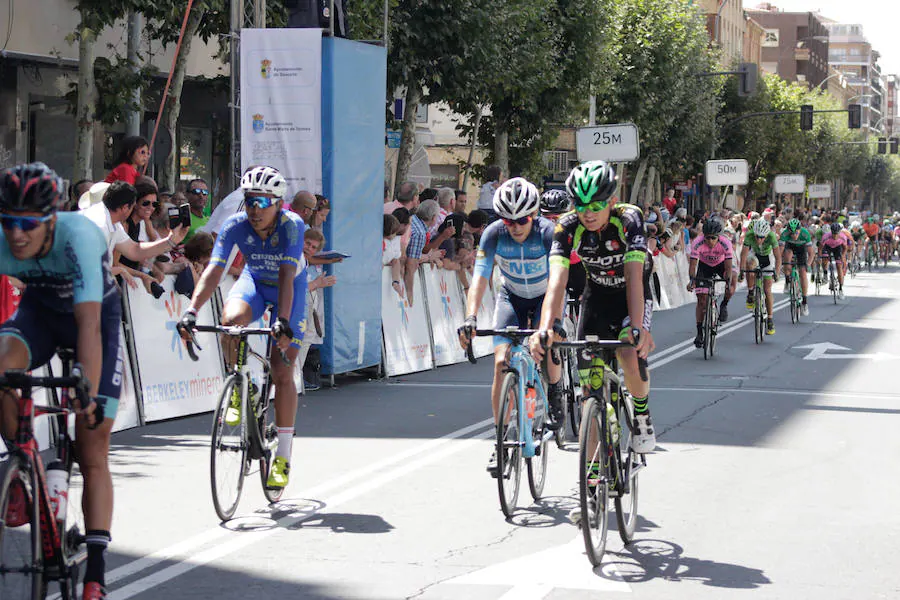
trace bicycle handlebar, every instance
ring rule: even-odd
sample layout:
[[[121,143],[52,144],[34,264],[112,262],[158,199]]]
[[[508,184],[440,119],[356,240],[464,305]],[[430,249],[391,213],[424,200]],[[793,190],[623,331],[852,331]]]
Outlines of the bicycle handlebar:
[[[73,389],[82,409],[90,405],[91,401],[89,391],[89,383],[82,373],[80,367],[76,365],[75,369],[77,374],[64,377],[58,376],[41,377],[31,375],[25,370],[9,370],[0,375],[0,387],[20,389],[28,387],[59,388],[69,388]],[[95,412],[95,423],[88,429],[95,429],[104,418],[103,411],[98,403]],[[62,413],[66,409],[47,406],[41,408],[44,413]]]
[[[199,355],[195,352],[194,345],[197,349],[202,351],[202,347],[195,340],[194,332],[218,333],[233,336],[268,335],[272,334],[272,328],[247,327],[239,326],[207,325],[195,325],[190,332],[190,340],[183,340],[190,358],[195,362],[199,360]],[[284,351],[276,347],[282,360],[285,365],[291,364]]]

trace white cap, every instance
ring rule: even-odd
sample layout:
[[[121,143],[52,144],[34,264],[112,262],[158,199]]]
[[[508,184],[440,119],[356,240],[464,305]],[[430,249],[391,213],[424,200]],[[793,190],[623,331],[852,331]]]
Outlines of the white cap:
[[[78,201],[78,208],[83,210],[102,201],[102,199],[106,191],[111,184],[106,182],[96,182],[88,190],[82,194]]]

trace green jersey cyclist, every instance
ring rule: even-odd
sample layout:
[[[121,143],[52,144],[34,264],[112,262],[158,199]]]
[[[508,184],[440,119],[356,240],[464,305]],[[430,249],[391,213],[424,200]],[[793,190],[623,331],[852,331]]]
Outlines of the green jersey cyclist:
[[[759,267],[762,272],[766,306],[768,313],[766,324],[766,335],[772,335],[776,332],[773,317],[773,294],[772,289],[773,279],[777,280],[781,267],[781,251],[777,237],[765,220],[761,218],[752,222],[752,226],[745,237],[740,260],[742,270],[752,270]],[[753,310],[755,306],[753,299],[753,290],[756,283],[756,275],[748,272],[747,277],[748,294],[746,304],[748,310]]]
[[[588,335],[595,335],[602,339],[621,339],[635,343],[636,347],[617,350],[618,361],[624,371],[626,384],[633,397],[635,412],[635,429],[632,442],[635,451],[641,453],[653,452],[656,440],[648,405],[650,381],[641,381],[638,358],[646,358],[655,346],[650,331],[652,311],[649,278],[651,269],[642,213],[638,207],[618,201],[613,195],[617,187],[617,178],[613,167],[602,161],[591,161],[577,166],[567,178],[566,189],[573,200],[575,211],[560,217],[555,229],[550,259],[550,276],[540,328],[553,344],[552,325],[562,314],[562,302],[565,295],[572,250],[578,255],[587,274],[587,283],[583,295],[576,337],[581,341]],[[586,361],[578,366],[583,386],[595,390],[600,384],[593,361]],[[530,338],[529,345],[536,360],[541,359],[545,353],[539,332]]]
[[[267,483],[269,488],[285,488],[289,479],[291,450],[297,407],[297,394],[294,378],[294,363],[299,351],[305,329],[306,277],[302,253],[306,226],[297,214],[281,210],[287,187],[285,178],[273,167],[259,166],[246,171],[241,180],[245,209],[225,221],[216,240],[211,259],[203,273],[194,292],[190,306],[178,326],[183,338],[189,339],[191,330],[196,324],[196,313],[213,295],[223,274],[232,249],[237,246],[245,258],[245,267],[225,302],[221,321],[223,326],[245,326],[262,316],[268,305],[273,306],[272,337],[277,341],[272,354],[283,350],[286,361],[273,356],[271,360],[272,378],[275,388],[275,418],[278,435],[278,445]],[[229,426],[240,425],[240,401],[238,397],[226,411],[225,420]],[[227,362],[234,363],[237,349],[233,339],[226,337],[223,342]]]
[[[810,233],[806,228],[802,227],[800,221],[796,218],[790,220],[782,233],[779,243],[782,250],[785,279],[785,293],[789,292],[791,267],[787,264],[794,260],[799,273],[802,297],[801,314],[806,317],[809,313],[807,301],[808,293],[807,267],[813,263],[815,256],[815,246]]]
[[[56,211],[62,203],[62,179],[42,162],[18,166],[0,173],[0,273],[15,277],[26,284],[17,312],[0,327],[0,373],[13,369],[35,369],[49,362],[59,348],[73,349],[88,381],[93,402],[76,415],[76,455],[84,480],[82,504],[86,528],[87,559],[83,598],[89,600],[104,599],[105,552],[109,543],[113,508],[113,488],[108,459],[111,432],[119,401],[123,364],[120,347],[121,298],[110,270],[106,240],[100,229],[87,218],[77,213]],[[9,389],[0,391],[0,429],[5,438],[13,438],[17,428],[17,394]],[[26,500],[23,494],[11,497],[8,513],[0,517],[15,522],[10,516],[19,512],[14,503],[21,503],[20,511],[24,513]]]

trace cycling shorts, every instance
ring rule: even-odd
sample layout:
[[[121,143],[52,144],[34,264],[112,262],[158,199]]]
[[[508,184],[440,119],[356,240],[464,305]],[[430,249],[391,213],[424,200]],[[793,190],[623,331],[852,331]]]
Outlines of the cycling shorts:
[[[247,303],[251,309],[251,320],[255,321],[261,318],[265,311],[267,306],[271,305],[273,316],[278,316],[278,287],[266,285],[256,281],[246,268],[231,290],[226,300],[226,304],[236,299]],[[291,347],[300,348],[306,327],[306,276],[305,271],[294,279],[293,303],[289,319],[289,323],[294,335],[291,341]]]
[[[616,290],[611,293],[607,291],[598,291],[598,287],[589,281],[583,297],[577,331],[577,339],[582,340],[588,335],[595,335],[602,340],[616,340],[622,330],[632,324],[628,311],[626,290]],[[651,324],[653,300],[649,293],[649,277],[646,275],[644,288],[645,292],[643,323],[643,328],[649,332]]]
[[[696,277],[702,279],[712,279],[718,276],[723,279],[726,277],[725,269],[725,261],[715,266],[711,266],[703,262],[699,262]],[[706,287],[695,287],[694,291],[698,294],[707,294],[710,288]],[[717,287],[721,290],[723,284],[719,284]]]
[[[808,253],[805,247],[801,247],[799,248],[786,245],[783,252],[791,252],[797,268],[806,268],[808,265],[807,259]],[[786,257],[784,262],[788,262]]]
[[[499,290],[496,295],[494,317],[494,329],[502,329],[508,327],[516,327],[524,329],[530,328],[537,328],[539,324],[542,305],[544,299],[543,295],[530,299],[525,299],[510,293],[502,286],[498,286]],[[511,339],[501,336],[494,336],[493,341],[494,347],[512,343]]]
[[[758,262],[758,267],[762,270],[764,278],[770,278],[774,276],[775,266],[774,254],[772,253],[766,255],[754,255]]]
[[[29,292],[27,287],[16,313],[0,327],[0,336],[11,335],[21,340],[29,350],[29,370],[36,369],[48,363],[59,348],[77,349],[78,328],[73,313],[59,313],[29,299]],[[105,418],[114,420],[118,408],[124,369],[120,338],[122,315],[120,295],[116,292],[104,301],[101,308],[101,328],[102,364],[97,401],[103,408]]]
[[[586,272],[584,267],[580,262],[578,263],[570,264],[566,288],[569,298],[580,299],[584,291],[586,283]]]
[[[834,260],[842,260],[842,250],[843,246],[839,246],[835,247],[823,246],[823,252],[822,257],[826,259],[830,258]]]

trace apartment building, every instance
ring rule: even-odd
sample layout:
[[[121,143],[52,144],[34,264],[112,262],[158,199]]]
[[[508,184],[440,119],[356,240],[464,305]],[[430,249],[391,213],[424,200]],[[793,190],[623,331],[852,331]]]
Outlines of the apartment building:
[[[856,24],[845,24],[829,21],[825,23],[829,33],[830,42],[829,53],[829,62],[832,67],[843,74],[848,86],[856,92],[854,102],[862,105],[862,125],[874,132],[885,132],[886,116],[884,112],[885,96],[885,83],[878,64],[879,54],[865,37],[862,25]]]
[[[700,0],[697,4],[699,10],[706,14],[707,20],[707,27],[711,40],[722,49],[721,63],[724,68],[742,60],[744,50],[745,16],[743,5],[743,0]]]
[[[760,65],[762,61],[762,47],[765,33],[764,28],[747,13],[745,11],[744,16],[745,21],[743,35],[742,58],[743,62],[753,63]]]
[[[747,11],[750,17],[764,28],[764,40],[762,44],[762,69],[766,72],[778,75],[787,81],[805,84],[811,89],[820,85],[828,75],[829,54],[829,32],[824,21],[820,15],[810,12],[784,12],[769,3],[759,8]]]
[[[0,168],[27,161],[43,160],[69,180],[72,176],[77,131],[68,96],[77,82],[78,46],[65,38],[74,32],[80,18],[70,0],[33,0],[16,4],[8,38],[0,51]],[[228,75],[228,67],[214,56],[219,48],[214,38],[209,45],[196,38],[187,59],[187,77],[182,95],[181,117],[175,141],[162,128],[157,138],[151,170],[160,167],[174,142],[184,177],[202,176],[214,185],[220,174],[227,173],[229,128],[227,87],[198,79]],[[167,48],[144,38],[141,55],[159,69],[149,95],[156,103],[146,102],[141,131],[149,140],[157,116],[159,98],[172,62],[174,45]],[[124,123],[106,127],[98,126],[94,144],[94,179],[102,178],[114,158],[118,141],[124,134]],[[126,25],[122,23],[103,31],[95,45],[96,57],[110,56],[110,45],[124,55],[126,51]],[[7,36],[5,25],[0,40]]]

